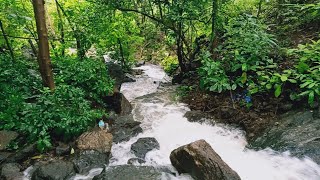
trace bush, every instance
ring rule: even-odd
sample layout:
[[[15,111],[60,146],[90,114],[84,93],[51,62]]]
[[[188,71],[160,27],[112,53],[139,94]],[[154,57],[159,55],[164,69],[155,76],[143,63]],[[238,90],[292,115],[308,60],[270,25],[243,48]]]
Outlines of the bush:
[[[56,88],[54,93],[47,88],[43,88],[40,75],[37,70],[37,62],[20,59],[13,63],[9,57],[0,54],[0,69],[2,73],[0,75],[0,129],[13,130],[18,132],[24,136],[29,143],[36,142],[39,150],[43,151],[51,147],[52,139],[64,140],[65,141],[70,140],[79,135],[95,124],[95,120],[106,113],[102,110],[92,109],[90,106],[92,98],[99,102],[101,97],[110,93],[113,89],[113,80],[108,76],[105,64],[99,61],[87,59],[83,61],[72,59],[54,60]]]
[[[241,16],[236,18],[230,19],[228,23],[225,27],[224,43],[219,49],[217,53],[220,54],[220,58],[216,59],[213,61],[210,54],[206,53],[202,55],[202,66],[199,71],[201,79],[201,84],[206,88],[214,92],[221,92],[227,90],[234,90],[239,87],[251,89],[250,93],[255,93],[259,91],[255,86],[256,80],[258,75],[257,70],[267,67],[275,66],[270,55],[277,47],[275,40],[272,35],[271,35],[266,32],[266,27],[261,24],[254,18],[250,16]]]
[[[37,99],[37,103],[24,103],[24,108],[22,112],[22,116],[18,122],[13,122],[15,127],[19,132],[27,135],[29,141],[32,142],[37,141],[38,149],[42,151],[51,146],[50,137],[54,135],[57,138],[61,140],[68,140],[79,135],[90,127],[95,124],[95,119],[103,116],[103,112],[102,111],[90,109],[90,102],[85,99],[85,92],[81,89],[66,85],[61,85],[56,87],[54,94],[49,89],[45,88]]]
[[[173,56],[168,56],[164,58],[161,62],[161,66],[163,66],[165,71],[167,74],[171,75],[176,71],[179,66],[177,57]]]
[[[312,105],[317,97],[319,97],[320,93],[320,40],[316,41],[313,41],[312,44],[299,45],[297,49],[292,49],[288,50],[289,56],[294,56],[295,62],[293,73],[294,79],[296,79],[300,89],[298,93],[292,93],[291,97],[293,100],[299,98],[304,97],[308,97],[308,104]]]
[[[87,59],[81,60],[74,58],[65,58],[61,59],[55,59],[53,62],[55,74],[56,84],[65,84],[80,88],[84,90],[86,94],[86,96],[90,98],[100,102],[101,97],[105,96],[109,94],[113,91],[113,86],[114,82],[108,74],[107,72],[106,65],[101,61],[93,59]]]

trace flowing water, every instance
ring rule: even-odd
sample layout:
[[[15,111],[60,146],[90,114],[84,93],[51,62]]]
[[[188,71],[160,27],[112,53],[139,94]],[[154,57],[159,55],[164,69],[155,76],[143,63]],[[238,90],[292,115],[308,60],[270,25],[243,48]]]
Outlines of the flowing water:
[[[131,145],[142,137],[152,137],[156,138],[160,145],[160,149],[149,152],[146,156],[146,163],[144,165],[159,167],[165,166],[172,169],[169,157],[172,150],[181,146],[200,139],[206,140],[228,165],[238,173],[242,180],[320,180],[320,166],[307,157],[302,159],[290,156],[290,152],[279,153],[269,149],[259,151],[251,150],[246,148],[247,143],[243,131],[233,127],[221,124],[213,126],[205,123],[202,124],[189,122],[183,116],[189,110],[186,104],[177,102],[176,95],[176,86],[166,85],[170,80],[160,67],[152,65],[146,65],[139,68],[144,70],[144,74],[138,77],[135,82],[123,84],[121,91],[134,106],[133,113],[135,120],[142,122],[143,132],[136,137],[131,138],[129,141],[113,145],[112,150],[112,157],[110,161],[110,166],[127,164],[128,159],[135,157],[130,151]],[[101,170],[94,170],[87,176],[78,176],[74,179],[89,179],[95,174],[99,173]],[[187,180],[192,178],[187,175],[182,175],[177,177],[169,176],[163,177],[163,179],[180,179]]]
[[[189,110],[186,104],[179,103],[176,99],[174,86],[161,85],[170,80],[159,66],[147,65],[139,68],[144,69],[144,75],[138,77],[136,82],[123,84],[121,91],[131,102],[134,107],[133,112],[135,120],[142,122],[143,133],[142,133],[126,142],[115,144],[112,149],[113,156],[110,165],[117,165],[126,164],[128,159],[135,157],[130,151],[131,146],[138,138],[145,137],[155,137],[158,141],[160,145],[160,149],[149,152],[146,157],[146,165],[159,166],[171,166],[169,156],[171,151],[178,147],[200,139],[206,140],[228,165],[237,172],[242,179],[247,180],[320,180],[320,166],[308,158],[300,159],[290,156],[290,152],[279,153],[269,149],[258,151],[251,150],[246,148],[247,142],[242,131],[233,127],[220,124],[213,126],[205,123],[201,124],[188,122],[183,116]],[[189,179],[189,176],[182,176],[178,179]]]

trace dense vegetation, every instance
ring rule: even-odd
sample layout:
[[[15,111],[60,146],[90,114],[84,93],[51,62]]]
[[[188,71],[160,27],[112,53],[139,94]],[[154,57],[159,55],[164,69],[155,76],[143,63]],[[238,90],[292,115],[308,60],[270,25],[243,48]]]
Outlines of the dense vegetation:
[[[320,22],[320,5],[319,1],[287,0],[273,0],[269,1],[255,0],[215,0],[209,1],[171,0],[45,0],[46,22],[55,88],[46,85],[38,65],[41,54],[37,47],[40,37],[37,31],[33,4],[29,1],[0,0],[0,22],[1,28],[0,51],[0,129],[14,130],[24,135],[29,142],[37,142],[40,151],[50,147],[53,139],[68,141],[95,124],[96,119],[107,113],[102,98],[113,92],[113,81],[108,74],[102,55],[109,53],[125,69],[130,68],[136,60],[143,60],[162,65],[167,73],[185,78],[199,77],[196,83],[180,89],[187,92],[197,86],[214,93],[245,94],[242,99],[248,107],[252,106],[253,96],[257,94],[284,98],[289,101],[297,101],[314,106],[319,102],[320,88],[320,42],[319,38]],[[17,143],[11,146],[16,148]],[[100,106],[92,106],[93,103]]]

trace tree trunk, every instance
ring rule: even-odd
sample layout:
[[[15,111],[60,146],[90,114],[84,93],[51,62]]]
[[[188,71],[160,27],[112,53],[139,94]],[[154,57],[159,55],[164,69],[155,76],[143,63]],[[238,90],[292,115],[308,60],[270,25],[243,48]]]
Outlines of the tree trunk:
[[[183,52],[182,32],[182,22],[178,22],[178,27],[177,42],[176,41],[177,47],[177,54],[179,65],[181,69],[182,73],[188,72],[187,71],[184,61]]]
[[[3,27],[2,21],[0,19],[0,26],[2,33],[3,36],[7,45],[7,47],[9,51],[13,61],[15,61],[14,54],[9,42],[8,38]]]
[[[126,63],[125,65],[125,61],[124,54],[122,44],[120,38],[116,39],[118,40],[120,55],[121,57],[122,67],[125,67]]]
[[[35,57],[38,57],[38,53],[35,46],[34,45],[31,39],[28,39],[28,43],[29,43],[32,49],[32,51]]]
[[[217,40],[216,33],[216,20],[217,16],[218,4],[218,0],[213,0],[212,3],[212,18],[211,16],[212,20],[211,39],[210,51],[212,55],[214,54],[214,50],[216,46],[216,38]]]
[[[60,36],[61,36],[60,42],[62,46],[61,51],[61,55],[64,56],[65,56],[65,46],[64,31],[64,26],[62,17],[58,2],[56,0],[56,6],[59,19],[59,23],[58,24],[60,32]]]
[[[38,44],[39,48],[38,59],[39,67],[43,82],[44,86],[51,88],[49,89],[53,91],[54,91],[55,87],[51,65],[50,55],[49,48],[48,35],[47,31],[45,15],[44,0],[32,0],[34,11],[36,23],[39,42]]]

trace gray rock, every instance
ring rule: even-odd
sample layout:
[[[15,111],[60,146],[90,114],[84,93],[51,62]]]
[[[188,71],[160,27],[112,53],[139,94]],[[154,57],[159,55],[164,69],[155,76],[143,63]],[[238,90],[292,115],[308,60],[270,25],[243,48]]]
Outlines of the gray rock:
[[[16,153],[9,156],[9,157],[4,161],[8,163],[11,162],[21,162],[25,160],[26,160],[37,152],[36,144],[31,144],[29,145],[25,147],[24,147]]]
[[[142,164],[146,162],[145,160],[138,158],[132,158],[128,160],[127,163],[127,164],[132,165],[138,164]]]
[[[213,116],[208,113],[200,111],[189,111],[185,113],[184,117],[188,119],[188,121],[193,122],[198,122],[200,123],[207,122],[213,125],[214,125],[216,121],[213,117]]]
[[[89,150],[81,152],[71,161],[74,163],[75,169],[77,173],[84,174],[88,173],[91,169],[96,168],[104,168],[109,162],[109,154],[102,153],[98,151],[94,150]]]
[[[285,114],[280,117],[277,124],[267,129],[262,136],[258,138],[249,146],[255,149],[264,149],[268,147],[281,152],[288,151],[294,156],[301,157],[307,156],[309,157],[319,164],[320,164],[320,117],[315,116],[316,111],[305,110],[303,111],[292,111]]]
[[[115,87],[119,92],[122,83],[124,82],[125,74],[121,66],[121,65],[111,62],[107,62],[109,63],[106,63],[109,75],[114,79],[115,79]]]
[[[70,154],[71,148],[70,146],[66,144],[60,143],[59,146],[56,147],[55,152],[57,156],[58,154],[58,156]]]
[[[103,171],[100,175],[94,177],[93,180],[160,180],[161,178],[161,172],[153,167],[149,166],[142,166],[124,165],[120,165],[122,166],[117,166],[109,167]]]
[[[75,175],[75,171],[74,168],[73,163],[69,162],[61,161],[63,160],[57,160],[59,161],[54,161],[47,164],[41,166],[37,169],[34,172],[32,176],[32,180],[64,180],[69,178]]]
[[[145,65],[145,61],[140,61],[136,62],[135,66],[136,64],[136,67],[141,67],[139,66]]]
[[[141,122],[134,121],[132,114],[127,116],[121,116],[116,119],[115,120],[111,131],[113,135],[113,142],[117,143],[125,141],[128,141],[130,138],[135,136],[143,131],[141,127],[140,126]]]
[[[94,129],[91,131],[86,132],[79,136],[80,137],[76,140],[77,148],[81,150],[95,150],[99,151],[103,153],[110,153],[112,145],[113,139],[113,138],[112,134],[98,128],[96,129]]]
[[[8,163],[3,165],[2,164],[1,172],[1,176],[0,178],[3,180],[22,180],[23,178],[23,173],[19,171],[21,171],[21,166],[19,164],[15,163]]]
[[[177,169],[179,173],[189,173],[194,179],[209,180],[241,180],[238,174],[228,166],[212,148],[205,140],[199,140],[197,141],[178,148],[171,152],[170,157],[171,162],[173,166]]]
[[[11,155],[12,155],[12,153],[6,152],[0,152],[0,164],[5,161],[6,161],[7,158]]]
[[[130,114],[132,110],[132,106],[128,100],[125,97],[122,93],[118,92],[113,92],[115,93],[111,96],[108,96],[104,97],[104,102],[109,106],[107,107],[115,111],[117,114],[122,115],[128,115]]]
[[[18,136],[18,133],[17,133],[13,131],[9,131],[3,130],[4,131],[0,131],[0,150],[4,150],[5,149],[7,145],[9,145],[11,141],[15,140]]]
[[[146,137],[144,138],[139,138],[136,142],[132,144],[131,149],[131,150],[136,156],[137,157],[143,159],[145,158],[146,154],[150,151],[154,149],[159,149],[160,147],[159,143],[158,142],[155,138],[151,137]]]

